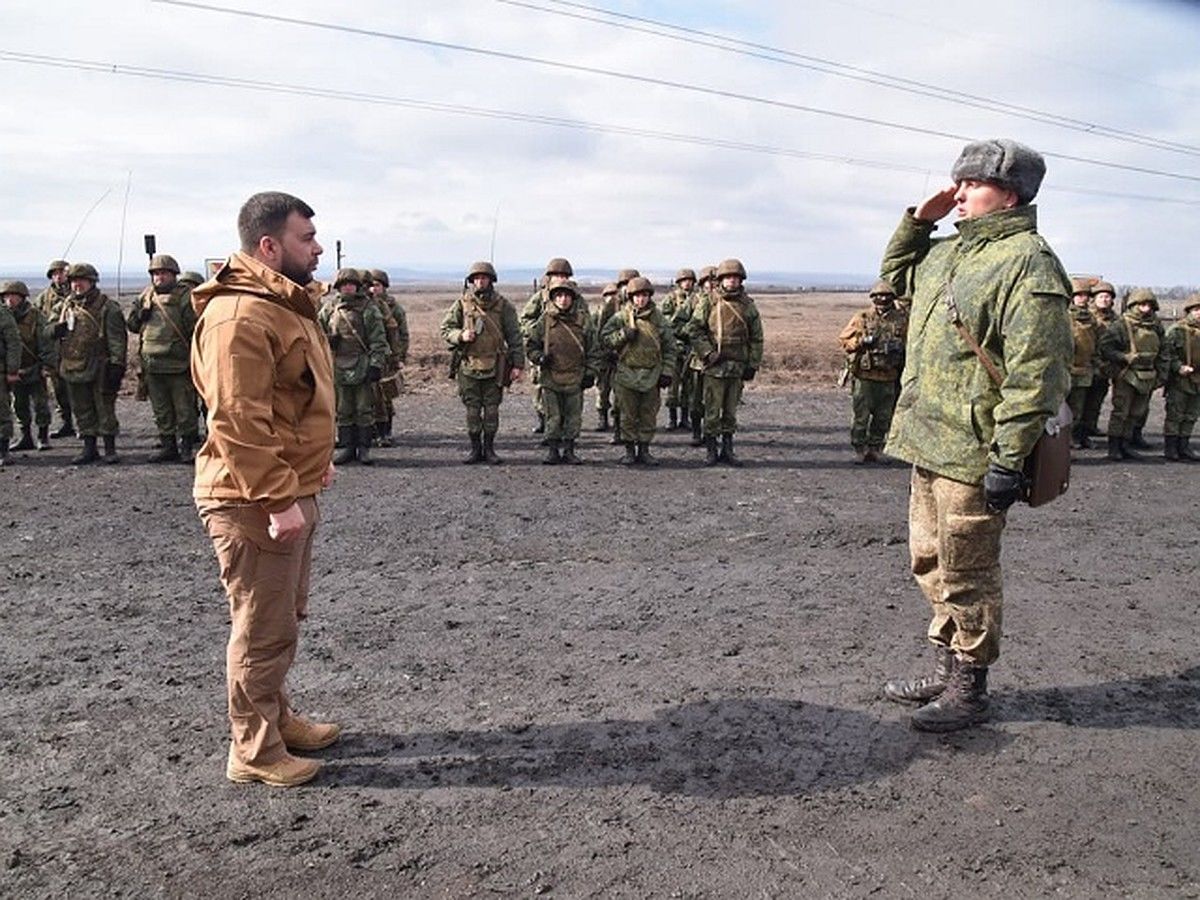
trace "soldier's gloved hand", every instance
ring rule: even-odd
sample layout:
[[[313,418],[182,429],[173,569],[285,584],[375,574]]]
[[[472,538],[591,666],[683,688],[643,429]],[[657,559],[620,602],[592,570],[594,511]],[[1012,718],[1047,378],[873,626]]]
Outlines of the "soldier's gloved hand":
[[[871,333],[862,337],[860,342],[863,347],[873,347],[877,341],[877,337]]]
[[[143,323],[148,321],[152,317],[153,309],[150,305],[142,307],[139,314],[140,318]]]
[[[554,359],[553,355],[547,352],[543,354],[542,358],[539,365],[544,368],[548,368],[552,367]]]
[[[341,335],[335,333],[330,335],[328,339],[331,350],[336,352],[339,348],[342,341]]]
[[[673,381],[673,375],[664,372],[659,376],[658,385],[661,388],[669,388]]]
[[[753,381],[756,375],[757,370],[752,367],[748,367],[743,370],[742,377],[743,381]]]
[[[117,393],[123,380],[126,369],[123,365],[110,362],[106,364],[104,375],[104,385],[107,394],[113,394]]]
[[[703,361],[706,367],[710,367],[715,365],[721,361],[721,354],[719,350],[714,349],[705,356]]]
[[[987,510],[992,513],[1004,512],[1023,495],[1025,479],[1022,473],[990,462],[984,478],[984,487]]]
[[[368,365],[366,377],[369,382],[374,383],[379,381],[382,373],[380,368],[373,365]]]
[[[55,324],[52,334],[55,339],[63,339],[67,334],[69,329],[66,322],[59,322]]]
[[[595,385],[595,377],[590,374],[583,374],[581,382],[581,388],[585,390],[591,388]]]
[[[635,340],[638,334],[638,330],[634,327],[626,327],[624,330],[624,339],[627,343]]]

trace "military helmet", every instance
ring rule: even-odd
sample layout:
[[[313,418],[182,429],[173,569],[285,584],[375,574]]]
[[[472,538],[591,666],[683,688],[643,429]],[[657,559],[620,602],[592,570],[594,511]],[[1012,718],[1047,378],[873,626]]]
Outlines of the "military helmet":
[[[574,275],[573,269],[569,261],[564,258],[553,258],[547,264],[544,271],[544,275],[547,276],[554,274],[564,275],[570,278]]]
[[[177,275],[181,272],[180,268],[176,260],[171,256],[167,254],[156,254],[151,257],[148,267],[148,272],[152,273],[156,271],[163,270],[170,271]]]
[[[372,281],[381,282],[386,287],[390,287],[390,281],[387,271],[380,269],[370,269],[369,273]]]
[[[1084,293],[1089,295],[1094,291],[1095,280],[1089,277],[1083,277],[1077,276],[1071,278],[1072,294]]]
[[[359,269],[347,268],[338,269],[333,282],[334,287],[337,288],[346,283],[352,283],[362,287],[362,277]]]
[[[90,279],[94,282],[99,281],[99,275],[97,270],[91,263],[75,263],[68,268],[68,279],[85,278]]]
[[[198,272],[190,270],[186,270],[180,274],[177,280],[182,284],[194,287],[197,287],[205,281],[204,276]]]
[[[1157,297],[1151,289],[1147,288],[1137,288],[1128,295],[1126,302],[1126,308],[1145,302],[1151,303],[1153,309],[1157,311],[1160,307]]]
[[[617,281],[618,287],[627,284],[630,280],[640,276],[640,272],[636,269],[621,269],[617,275]]]
[[[1185,313],[1197,308],[1200,308],[1200,293],[1194,293],[1185,298],[1183,309]]]
[[[692,281],[696,281],[696,273],[691,268],[681,268],[676,274],[674,281],[675,284],[679,284],[683,280],[691,279]]]
[[[711,265],[701,268],[698,283],[702,284],[711,280],[716,272],[716,267]]]
[[[616,295],[619,291],[618,286],[614,283],[607,283],[602,290],[602,296],[608,297],[609,296]]]
[[[1093,295],[1103,292],[1107,292],[1115,298],[1116,294],[1116,290],[1112,284],[1106,281],[1099,280],[1094,283],[1091,289]]]
[[[638,293],[643,293],[647,292],[653,296],[654,290],[653,285],[649,279],[639,275],[630,279],[626,287],[626,295],[632,296]]]
[[[48,264],[46,274],[47,278],[51,277],[55,271],[64,270],[68,269],[70,265],[68,261],[61,259],[54,259]]]
[[[483,274],[489,276],[494,283],[498,277],[495,269],[491,262],[483,261],[477,261],[471,265],[466,276],[468,280],[477,275]]]
[[[582,296],[578,289],[576,282],[572,279],[552,286],[548,290],[548,294],[551,300],[556,294],[562,292],[569,292],[574,298],[578,299]]]
[[[731,258],[723,261],[716,267],[715,275],[718,279],[725,276],[736,275],[740,277],[744,280],[747,276],[746,271],[741,261],[735,258]]]
[[[896,293],[890,282],[884,279],[879,279],[871,288],[868,295],[873,299],[877,297],[886,297],[895,298]]]
[[[25,297],[29,297],[29,291],[25,282],[18,280],[9,280],[0,283],[0,295],[15,293]]]

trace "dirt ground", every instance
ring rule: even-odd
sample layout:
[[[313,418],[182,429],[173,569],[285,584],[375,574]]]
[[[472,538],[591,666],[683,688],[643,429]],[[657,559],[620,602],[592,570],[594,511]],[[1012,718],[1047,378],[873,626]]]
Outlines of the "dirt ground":
[[[24,454],[0,479],[0,896],[424,897],[1193,897],[1200,896],[1196,732],[1200,724],[1194,468],[1160,462],[1112,467],[1098,450],[1080,454],[1069,495],[1048,507],[1013,511],[1004,543],[1007,586],[1004,656],[992,673],[995,721],[963,735],[919,735],[878,691],[884,678],[926,667],[925,605],[907,573],[905,468],[850,466],[847,394],[830,386],[829,334],[859,303],[837,309],[764,305],[774,367],[746,394],[739,447],[748,467],[706,469],[680,434],[662,436],[660,471],[625,471],[603,435],[584,434],[584,467],[542,467],[530,434],[529,394],[519,391],[503,403],[500,467],[462,467],[461,408],[434,364],[433,309],[414,311],[414,353],[431,359],[400,401],[400,442],[371,469],[347,466],[323,500],[310,611],[291,685],[298,707],[346,727],[314,784],[290,791],[226,783],[223,662],[228,620],[211,548],[192,509],[188,467],[144,465],[153,433],[146,405],[121,398],[123,464],[71,469],[75,444]],[[808,343],[782,338],[808,321]],[[1147,432],[1160,441],[1159,399]]]

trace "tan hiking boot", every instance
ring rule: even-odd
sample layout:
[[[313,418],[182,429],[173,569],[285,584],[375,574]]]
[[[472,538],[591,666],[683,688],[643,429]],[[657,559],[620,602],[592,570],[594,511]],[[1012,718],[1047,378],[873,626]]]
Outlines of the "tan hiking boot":
[[[341,730],[339,725],[331,723],[315,723],[302,716],[292,714],[280,725],[280,733],[289,750],[312,751],[324,749],[338,740]]]
[[[233,783],[246,783],[261,782],[270,786],[287,787],[297,786],[311,781],[319,772],[321,765],[319,761],[286,755],[276,762],[261,766],[255,766],[237,761],[231,744],[227,763],[226,776]]]

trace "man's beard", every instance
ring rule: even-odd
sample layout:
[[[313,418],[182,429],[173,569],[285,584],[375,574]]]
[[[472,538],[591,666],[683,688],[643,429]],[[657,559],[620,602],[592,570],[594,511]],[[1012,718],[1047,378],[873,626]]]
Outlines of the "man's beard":
[[[286,258],[281,261],[280,268],[280,273],[298,285],[303,287],[309,284],[312,280],[312,274],[306,265],[298,264]]]

